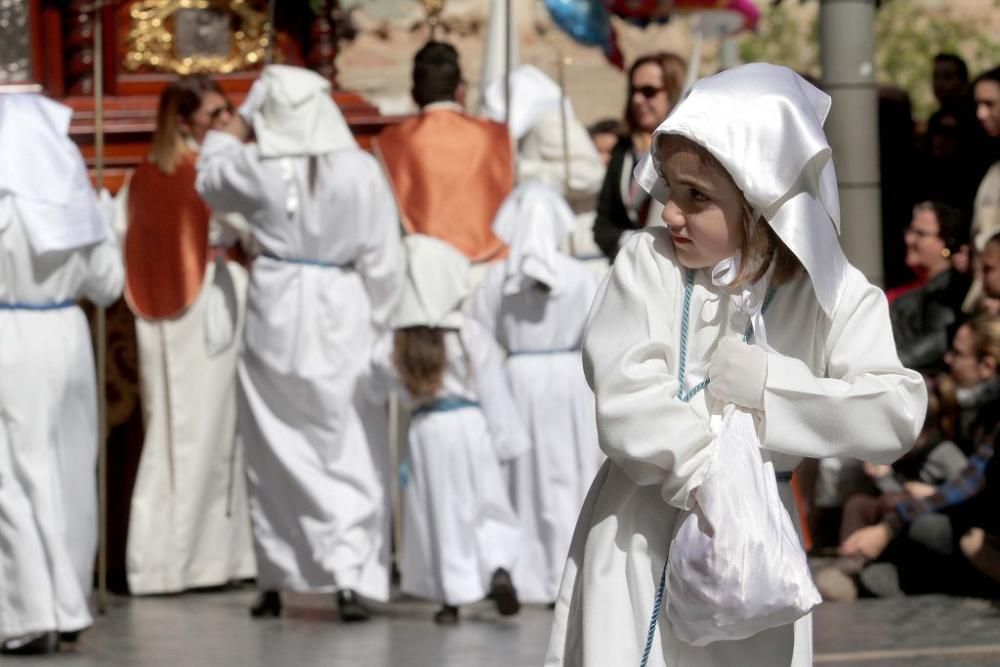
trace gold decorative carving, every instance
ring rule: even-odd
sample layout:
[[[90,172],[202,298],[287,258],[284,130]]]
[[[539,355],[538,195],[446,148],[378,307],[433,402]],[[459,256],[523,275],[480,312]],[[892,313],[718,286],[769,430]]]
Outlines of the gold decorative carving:
[[[182,75],[203,72],[225,74],[262,65],[270,33],[266,14],[256,9],[247,0],[140,0],[132,5],[130,12],[132,23],[126,38],[125,66],[130,72],[148,68]],[[210,48],[199,54],[178,54],[175,22],[184,10],[220,13],[229,17],[229,53],[219,53],[218,49]],[[209,34],[208,39],[213,42],[218,38]]]

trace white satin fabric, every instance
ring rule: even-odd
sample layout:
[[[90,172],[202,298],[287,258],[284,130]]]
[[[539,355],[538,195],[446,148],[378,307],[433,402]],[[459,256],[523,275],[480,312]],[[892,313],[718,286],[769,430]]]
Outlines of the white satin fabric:
[[[733,68],[698,81],[654,133],[650,155],[635,168],[636,179],[655,199],[665,203],[668,189],[660,173],[660,138],[665,134],[679,135],[707,149],[724,166],[757,214],[763,216],[806,268],[823,309],[829,315],[835,311],[844,287],[849,264],[839,244],[840,210],[836,176],[831,150],[822,128],[831,104],[831,98],[788,68],[764,63],[755,63]]]
[[[637,233],[627,242],[595,300],[584,341],[584,369],[595,394],[599,443],[609,460],[602,466],[581,510],[557,604],[547,664],[590,667],[639,664],[659,580],[680,512],[693,509],[696,491],[707,475],[718,441],[711,427],[710,395],[703,391],[686,404],[678,399],[677,367],[680,350],[685,271],[678,265],[667,229],[653,228]],[[766,314],[769,351],[763,415],[758,429],[764,460],[781,472],[793,469],[802,457],[846,455],[889,464],[912,446],[923,422],[927,393],[920,375],[901,367],[895,351],[884,294],[849,267],[839,306],[827,316],[806,276],[780,287]],[[667,617],[661,617],[649,664],[675,667],[744,665],[805,667],[811,664],[810,617],[739,640],[694,647],[679,640]],[[687,341],[687,386],[692,387],[704,378],[706,366],[721,336],[742,336],[749,319],[715,288],[708,271],[698,270],[693,285]],[[795,503],[787,484],[778,489],[794,523]]]
[[[522,550],[512,577],[523,602],[548,603],[555,601],[575,520],[602,458],[598,448],[593,395],[584,378],[580,348],[585,322],[598,285],[592,273],[582,262],[555,251],[561,239],[555,228],[566,234],[567,226],[536,211],[531,215],[510,217],[512,251],[506,263],[490,266],[474,296],[470,313],[511,353],[504,364],[516,407],[531,440],[531,448],[509,463],[509,487],[523,536]],[[555,288],[548,293],[517,269],[519,250],[527,253],[535,244],[545,259],[546,281]],[[537,185],[527,188],[543,194],[543,200],[559,196]],[[526,279],[513,281],[520,289],[508,292],[512,276]]]
[[[532,287],[535,282],[540,283],[555,292],[574,288],[572,277],[560,275],[558,268],[559,258],[564,255],[559,251],[565,239],[572,231],[574,223],[573,215],[565,201],[555,190],[541,183],[528,183],[518,186],[505,200],[494,219],[493,230],[510,248],[508,256],[503,264],[504,275],[503,286],[503,295],[512,295]]]
[[[141,392],[146,435],[131,501],[126,561],[129,588],[132,594],[160,594],[225,584],[233,580],[252,578],[256,574],[247,504],[243,446],[236,433],[236,372],[246,307],[247,272],[238,263],[219,261],[208,264],[202,290],[194,302],[178,317],[154,321],[136,317]]]
[[[71,250],[102,242],[109,234],[109,220],[105,220],[98,207],[81,153],[68,135],[72,109],[36,93],[13,93],[0,95],[0,156],[0,196],[6,201],[1,205],[15,207],[33,252],[39,255],[49,252]],[[11,218],[11,212],[0,212],[0,231]]]
[[[367,597],[384,600],[388,595],[388,539],[384,415],[363,396],[360,384],[378,333],[387,325],[402,279],[402,257],[397,214],[390,188],[376,160],[361,149],[347,148],[316,157],[314,186],[310,186],[309,158],[293,158],[294,186],[302,196],[294,214],[286,209],[287,186],[281,175],[281,160],[263,159],[257,146],[244,145],[228,134],[210,132],[199,155],[197,188],[214,211],[237,211],[246,218],[264,253],[254,261],[249,287],[244,351],[238,365],[238,426],[246,452],[249,497],[260,588],[311,591],[350,588]]]
[[[78,306],[48,311],[0,310],[0,455],[0,640],[38,631],[77,631],[92,624],[87,602],[92,586],[98,527],[96,471],[98,424],[93,352],[88,321]],[[0,194],[0,215],[13,215],[0,221],[0,303],[53,303],[84,298],[104,307],[120,297],[124,279],[120,249],[112,236],[94,246],[36,254],[23,220],[2,203],[10,197]]]
[[[460,308],[471,290],[470,263],[468,259],[448,243],[426,235],[412,234],[406,236],[403,241],[406,254],[406,277],[400,298],[392,318],[393,329],[420,326],[459,329],[465,320]]]
[[[402,592],[450,605],[466,604],[483,599],[488,592],[491,575],[498,567],[513,571],[518,562],[521,545],[520,527],[508,496],[501,463],[510,451],[524,451],[524,446],[512,446],[512,442],[525,440],[502,369],[502,351],[486,330],[476,321],[468,318],[461,329],[445,331],[446,364],[438,396],[479,402],[479,406],[446,411],[413,414],[408,427],[406,460],[409,471],[404,485],[403,538],[403,558],[400,567]],[[373,392],[385,397],[391,389],[400,393],[406,407],[413,409],[416,403],[401,384],[392,360],[393,335],[390,331],[381,338],[373,356]]]
[[[241,115],[251,118],[261,157],[319,156],[336,150],[358,146],[340,110],[331,98],[331,86],[329,81],[311,70],[285,65],[268,65],[254,84],[240,110]]]

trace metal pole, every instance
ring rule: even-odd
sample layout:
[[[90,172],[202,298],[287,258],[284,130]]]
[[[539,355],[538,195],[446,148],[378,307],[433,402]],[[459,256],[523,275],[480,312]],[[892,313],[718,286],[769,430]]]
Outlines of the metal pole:
[[[97,609],[100,614],[105,614],[107,610],[108,537],[107,516],[107,461],[108,457],[107,444],[106,361],[107,335],[105,307],[97,307],[95,320],[96,340],[95,360],[97,375],[98,403],[98,501],[99,523],[98,574]],[[103,19],[102,15],[103,3],[98,2],[95,8],[93,71],[95,154],[95,167],[98,197],[103,187],[104,175],[104,144]]]
[[[272,64],[273,58],[274,44],[276,36],[275,20],[276,6],[276,0],[269,0],[268,7],[268,37],[264,61],[265,66]]]
[[[513,13],[512,0],[505,0],[505,7],[504,56],[505,61],[504,68],[504,88],[505,112],[504,119],[505,125],[510,126],[511,104],[511,80],[512,58],[513,22],[512,17]]]
[[[878,126],[878,97],[874,74],[874,36],[875,0],[820,0],[820,39],[823,87],[832,96],[832,108],[825,127],[836,164],[841,205],[842,229],[842,244],[847,257],[875,284],[883,283]]]

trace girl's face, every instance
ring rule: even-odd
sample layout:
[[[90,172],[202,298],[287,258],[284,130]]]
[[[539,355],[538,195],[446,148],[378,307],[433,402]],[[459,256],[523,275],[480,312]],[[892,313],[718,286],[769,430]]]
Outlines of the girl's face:
[[[738,252],[743,240],[743,195],[726,172],[707,166],[688,140],[669,139],[662,147],[662,175],[671,191],[661,217],[668,227],[674,243],[676,255],[681,265],[690,269],[709,268]]]
[[[959,327],[954,337],[952,346],[945,356],[945,362],[949,367],[951,376],[958,387],[966,388],[991,379],[996,375],[996,366],[987,358],[981,358],[976,354],[974,333],[968,324]]]

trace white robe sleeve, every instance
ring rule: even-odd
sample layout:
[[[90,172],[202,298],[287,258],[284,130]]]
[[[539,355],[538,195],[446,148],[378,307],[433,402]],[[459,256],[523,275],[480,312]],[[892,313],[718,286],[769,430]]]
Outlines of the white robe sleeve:
[[[121,250],[116,236],[111,232],[104,241],[89,248],[85,251],[87,274],[81,288],[82,295],[97,306],[106,307],[113,303],[121,296],[124,284],[124,268]]]
[[[402,243],[400,235],[399,216],[392,191],[378,163],[372,157],[369,173],[371,191],[369,201],[370,211],[363,251],[357,260],[355,267],[364,282],[370,298],[373,324],[380,330],[386,327],[401,291],[405,263],[402,253]]]
[[[370,372],[365,375],[365,390],[370,401],[379,404],[386,402],[390,394],[398,385],[398,378],[392,360],[394,341],[394,331],[389,330],[383,333],[377,340],[371,351]]]
[[[493,447],[499,459],[504,461],[514,459],[530,449],[530,439],[524,427],[508,383],[503,363],[503,351],[490,333],[472,318],[467,320],[462,332],[463,343],[469,356],[473,371],[475,384],[481,407],[486,419],[492,440]]]
[[[763,447],[769,450],[805,457],[850,456],[877,463],[891,463],[911,448],[923,424],[927,402],[926,386],[920,375],[901,366],[894,345],[886,300],[882,292],[870,284],[858,273],[853,273],[829,328],[824,347],[827,362],[826,377],[817,377],[803,361],[769,352],[764,398]]]
[[[240,142],[236,137],[224,132],[210,131],[203,144],[197,162],[196,189],[208,205],[217,213],[237,212],[251,220],[254,213],[265,206],[267,189],[261,181],[259,164],[251,153],[255,148]]]
[[[469,315],[483,326],[495,339],[499,340],[499,334],[497,322],[504,271],[504,263],[497,263],[488,268],[473,294],[469,311]]]
[[[657,265],[654,234],[642,233],[635,235],[619,254],[608,277],[598,292],[584,339],[583,354],[586,377],[595,394],[598,432],[601,448],[637,485],[659,485],[663,500],[677,508],[690,509],[693,505],[693,492],[701,483],[707,471],[715,444],[715,438],[707,420],[690,405],[677,399],[678,383],[673,365],[677,357],[673,320],[680,308],[674,301],[679,293],[679,271],[670,267],[664,272]]]

